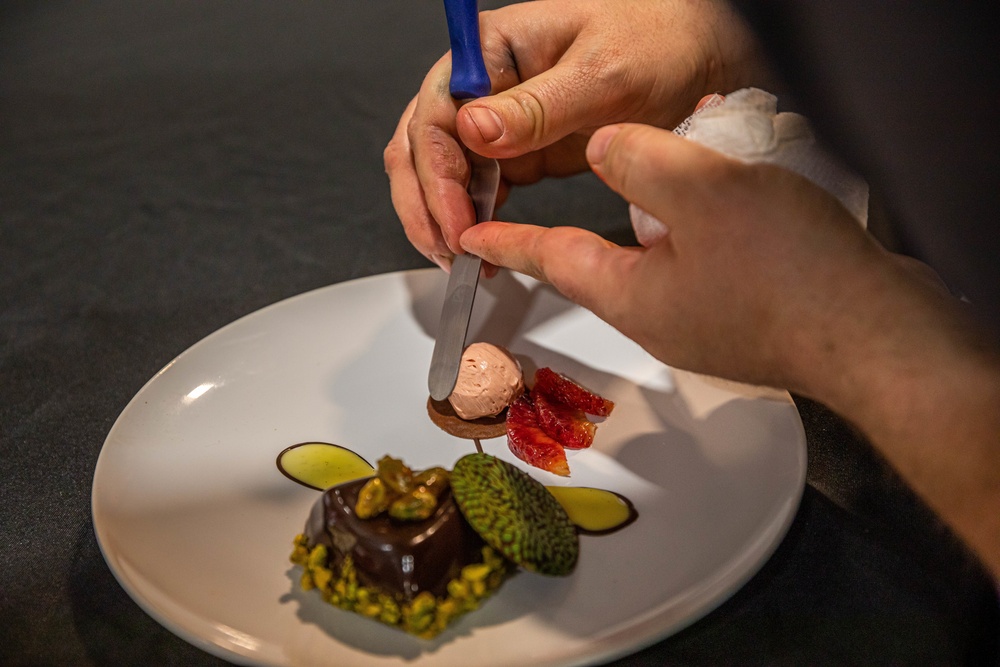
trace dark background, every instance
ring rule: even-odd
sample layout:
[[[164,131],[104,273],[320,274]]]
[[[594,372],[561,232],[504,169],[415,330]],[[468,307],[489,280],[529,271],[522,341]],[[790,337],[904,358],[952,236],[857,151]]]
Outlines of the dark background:
[[[0,514],[0,665],[199,665],[224,664],[175,637],[140,610],[115,581],[98,550],[90,514],[91,476],[105,436],[131,397],[172,358],[214,330],[265,305],[311,289],[362,276],[430,265],[406,241],[391,206],[381,152],[428,67],[448,48],[443,11],[439,2],[239,2],[151,1],[141,2],[4,2],[0,7]],[[851,430],[819,405],[798,400],[809,441],[809,484],[789,535],[759,574],[720,609],[673,637],[615,665],[826,664],[960,665],[997,663],[1000,623],[995,591],[982,570]],[[626,205],[588,176],[547,183],[517,192],[503,210],[504,219],[586,226],[618,241],[629,241]]]

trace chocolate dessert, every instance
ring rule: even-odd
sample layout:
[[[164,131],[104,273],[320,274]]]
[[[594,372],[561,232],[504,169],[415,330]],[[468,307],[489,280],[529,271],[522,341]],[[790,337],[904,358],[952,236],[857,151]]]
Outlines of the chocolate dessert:
[[[338,607],[355,612],[424,638],[434,637],[459,616],[474,609],[500,586],[514,566],[491,549],[471,527],[457,507],[447,482],[433,490],[433,507],[425,501],[427,487],[400,462],[390,459],[412,476],[403,484],[407,493],[396,494],[381,506],[373,507],[371,488],[384,486],[386,468],[393,467],[380,460],[380,476],[348,482],[326,490],[313,506],[303,533],[296,537],[291,562],[303,567],[302,586],[307,590],[317,587],[325,600]]]
[[[579,550],[578,531],[561,504],[542,484],[514,466],[484,453],[462,456],[451,472],[438,467],[415,473],[397,459],[385,456],[378,463],[377,476],[342,483],[327,489],[312,508],[303,533],[295,537],[291,561],[303,568],[301,583],[304,590],[318,589],[327,602],[424,638],[433,638],[455,619],[476,607],[500,587],[507,576],[520,568],[545,575],[566,576],[575,568]]]
[[[313,507],[305,527],[305,535],[311,545],[324,545],[329,553],[328,566],[340,569],[347,558],[351,559],[359,585],[383,591],[401,600],[412,600],[425,590],[439,597],[447,596],[447,582],[460,576],[462,567],[482,560],[483,541],[462,517],[449,491],[445,492],[431,518],[420,521],[401,521],[384,514],[368,519],[359,518],[355,510],[359,492],[368,480],[358,480],[328,489]]]

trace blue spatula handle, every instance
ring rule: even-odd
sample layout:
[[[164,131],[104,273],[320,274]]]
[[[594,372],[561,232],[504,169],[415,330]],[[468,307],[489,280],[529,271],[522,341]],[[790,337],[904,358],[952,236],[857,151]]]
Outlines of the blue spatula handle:
[[[452,54],[452,72],[450,82],[450,93],[454,98],[462,100],[477,98],[488,95],[491,89],[490,80],[483,60],[479,29],[478,10],[478,0],[444,0]]]

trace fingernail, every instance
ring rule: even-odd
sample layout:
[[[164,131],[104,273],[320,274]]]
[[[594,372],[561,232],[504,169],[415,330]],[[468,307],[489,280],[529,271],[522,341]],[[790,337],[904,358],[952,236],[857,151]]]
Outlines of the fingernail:
[[[724,103],[725,99],[723,96],[717,93],[712,94],[704,97],[696,104],[695,113],[720,106]]]
[[[496,141],[502,137],[504,133],[504,129],[501,118],[495,112],[488,108],[468,106],[464,108],[468,111],[470,117],[480,133],[484,142],[489,143]]]
[[[428,258],[446,272],[450,274],[453,258],[448,256],[437,254],[431,254]]]
[[[597,165],[601,164],[606,154],[608,146],[613,137],[621,130],[621,125],[612,125],[598,129],[591,138],[587,145],[586,154],[588,161],[593,165]]]

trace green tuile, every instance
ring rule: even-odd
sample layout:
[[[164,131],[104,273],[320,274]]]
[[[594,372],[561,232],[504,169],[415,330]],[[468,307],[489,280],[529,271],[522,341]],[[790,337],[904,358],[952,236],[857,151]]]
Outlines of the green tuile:
[[[565,576],[572,572],[578,559],[579,541],[576,528],[554,496],[539,482],[515,466],[484,453],[468,454],[457,461],[451,475],[451,485],[455,501],[465,518],[486,543],[510,560],[530,571],[556,576]]]

